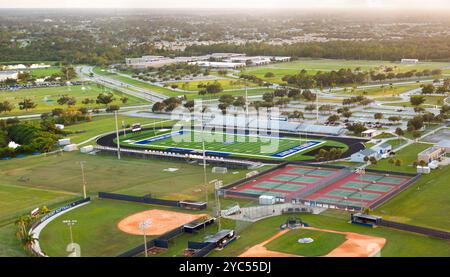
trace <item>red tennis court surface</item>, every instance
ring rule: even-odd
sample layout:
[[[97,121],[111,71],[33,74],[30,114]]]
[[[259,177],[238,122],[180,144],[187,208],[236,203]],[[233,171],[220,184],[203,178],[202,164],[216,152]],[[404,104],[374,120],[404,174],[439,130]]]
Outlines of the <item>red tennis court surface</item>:
[[[404,187],[410,184],[415,176],[391,173],[387,174],[375,172],[367,172],[364,174],[356,174],[353,170],[345,168],[341,169],[298,165],[288,165],[282,168],[272,171],[266,174],[236,186],[227,188],[225,192],[225,196],[230,197],[249,197],[256,198],[262,195],[270,195],[282,198],[287,201],[295,200],[303,202],[308,205],[315,205],[320,206],[324,204],[331,207],[335,205],[357,207],[370,207],[391,195],[396,193]]]

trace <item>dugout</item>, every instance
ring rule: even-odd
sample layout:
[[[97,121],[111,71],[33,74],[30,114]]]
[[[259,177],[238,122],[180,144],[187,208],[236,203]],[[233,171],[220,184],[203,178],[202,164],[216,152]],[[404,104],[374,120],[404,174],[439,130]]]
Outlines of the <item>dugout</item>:
[[[207,208],[207,203],[205,202],[200,202],[185,200],[181,201],[180,200],[178,204],[181,209],[195,210],[203,210]]]
[[[225,229],[220,231],[214,235],[206,239],[204,242],[209,243],[213,243],[218,249],[223,248],[233,241],[237,238],[236,233],[234,230]]]
[[[193,233],[205,228],[210,225],[214,223],[216,219],[214,218],[206,218],[201,219],[198,219],[184,225],[183,227],[185,232],[188,233]]]
[[[361,213],[357,213],[355,214],[351,214],[351,222],[352,224],[356,224],[373,227],[379,225],[380,221],[381,223],[382,218],[378,216],[370,215]]]

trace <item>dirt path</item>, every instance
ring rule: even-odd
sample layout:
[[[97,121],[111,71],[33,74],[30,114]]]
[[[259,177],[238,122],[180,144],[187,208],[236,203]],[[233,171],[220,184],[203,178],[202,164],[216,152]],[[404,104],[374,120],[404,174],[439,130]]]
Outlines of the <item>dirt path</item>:
[[[335,230],[320,229],[312,227],[305,227],[304,229],[341,234],[346,235],[346,241],[326,255],[324,257],[370,257],[379,253],[386,243],[386,239],[378,237],[363,235],[355,233],[334,231]],[[290,231],[289,228],[278,233],[267,240],[250,248],[241,254],[240,257],[302,257],[297,255],[278,252],[269,250],[264,246],[270,242]]]
[[[154,209],[151,210],[140,212],[129,216],[123,219],[118,223],[117,227],[123,232],[135,235],[143,235],[143,231],[139,228],[139,224],[144,221],[150,219],[152,224],[146,229],[146,235],[160,235],[172,230],[185,224],[200,218],[207,216],[206,214],[192,214],[169,211],[163,210]]]

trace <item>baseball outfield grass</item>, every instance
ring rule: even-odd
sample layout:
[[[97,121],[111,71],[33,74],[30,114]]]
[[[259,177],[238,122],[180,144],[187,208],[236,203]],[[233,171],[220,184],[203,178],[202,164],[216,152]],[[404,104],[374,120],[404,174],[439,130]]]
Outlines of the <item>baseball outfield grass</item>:
[[[244,252],[250,247],[263,242],[271,237],[280,231],[279,226],[284,223],[289,217],[296,216],[313,227],[338,231],[351,232],[373,236],[382,237],[387,240],[386,244],[381,252],[381,256],[386,257],[411,257],[434,256],[450,256],[450,249],[447,241],[428,237],[411,233],[383,227],[371,228],[348,223],[350,215],[345,212],[333,211],[328,211],[320,215],[304,214],[278,216],[261,220],[253,224],[249,224],[227,220],[223,220],[225,228],[233,228],[242,229],[239,233],[239,239],[232,243],[227,247],[220,251],[213,252],[210,256],[221,256],[226,257],[233,256],[237,256]],[[309,249],[307,253],[320,253],[322,250],[322,245],[316,244],[319,249]],[[292,238],[281,236],[279,244],[284,244],[284,240],[292,242]],[[240,225],[246,225],[243,229]]]
[[[324,256],[340,245],[346,240],[345,235],[318,231],[296,229],[288,232],[265,245],[268,250],[285,253],[308,257]],[[301,238],[310,238],[314,240],[312,243],[306,243],[302,244],[297,241]]]

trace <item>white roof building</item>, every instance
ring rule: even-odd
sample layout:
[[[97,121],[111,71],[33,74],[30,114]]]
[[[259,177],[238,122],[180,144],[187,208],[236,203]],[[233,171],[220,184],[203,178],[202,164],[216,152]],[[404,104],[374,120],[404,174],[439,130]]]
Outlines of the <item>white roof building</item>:
[[[18,72],[16,71],[0,71],[0,81],[4,81],[8,79],[12,79],[17,80],[18,78]]]

